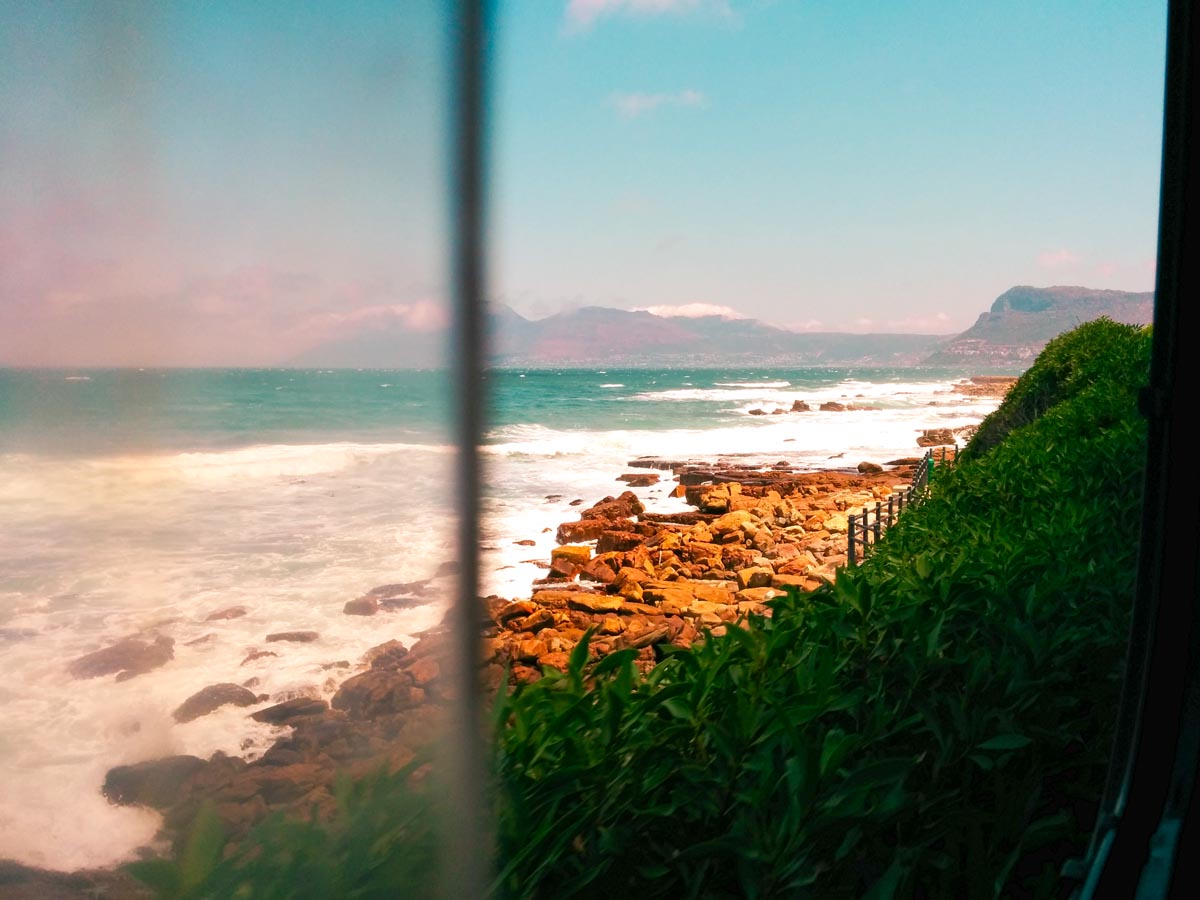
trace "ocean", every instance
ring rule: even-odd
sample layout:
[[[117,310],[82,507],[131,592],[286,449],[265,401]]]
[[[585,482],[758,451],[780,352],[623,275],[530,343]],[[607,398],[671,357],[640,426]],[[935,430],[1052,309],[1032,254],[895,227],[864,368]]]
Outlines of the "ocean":
[[[183,725],[170,712],[199,689],[218,682],[250,683],[272,703],[298,696],[330,697],[366,649],[394,637],[408,643],[441,620],[452,585],[453,504],[450,382],[438,372],[359,370],[0,370],[0,652],[5,674],[0,686],[0,858],[63,869],[113,864],[150,840],[160,823],[155,813],[110,805],[98,791],[111,766],[177,753],[261,755],[280,731],[247,718],[250,709],[227,707]],[[977,424],[998,402],[955,392],[955,382],[973,373],[955,369],[508,370],[490,373],[484,385],[491,416],[483,450],[486,484],[481,557],[484,593],[524,597],[553,546],[556,525],[578,517],[577,507],[627,489],[617,479],[639,457],[790,463],[804,469],[841,468],[921,454],[915,439],[923,429]],[[72,678],[66,667],[81,656],[133,635],[173,638],[174,658],[166,665],[128,680]],[[411,606],[370,617],[344,615],[342,605],[381,584],[418,583]],[[653,512],[683,509],[666,472],[662,483],[634,489]],[[266,644],[267,633],[297,630],[318,632],[312,643]],[[209,620],[210,614],[238,605],[247,610],[240,618]],[[845,411],[817,411],[828,400],[855,407]],[[790,412],[796,399],[812,405],[813,412]]]

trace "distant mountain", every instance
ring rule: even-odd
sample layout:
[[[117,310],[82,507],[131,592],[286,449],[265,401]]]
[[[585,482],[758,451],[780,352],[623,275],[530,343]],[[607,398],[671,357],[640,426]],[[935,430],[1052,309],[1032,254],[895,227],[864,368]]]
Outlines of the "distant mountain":
[[[1049,339],[1077,325],[1104,315],[1122,322],[1145,324],[1153,319],[1153,294],[1066,287],[1037,288],[1019,285],[1003,293],[970,329],[957,336],[900,334],[796,333],[753,320],[720,317],[664,317],[645,312],[590,306],[537,320],[526,319],[506,305],[491,305],[487,319],[493,365],[530,368],[585,366],[894,366],[931,365],[1019,371],[1029,364]],[[431,368],[445,363],[449,346],[446,331],[414,332],[397,320],[371,323],[360,332],[319,345],[292,359],[289,364],[304,367]]]
[[[979,366],[1011,368],[1027,366],[1050,339],[1080,324],[1103,316],[1129,324],[1144,325],[1153,321],[1154,292],[1136,293],[1068,286],[1045,287],[1016,286],[997,297],[989,311],[982,313],[974,325],[925,361],[934,365],[956,365],[965,363]]]
[[[690,318],[658,316],[647,312],[589,306],[538,320],[526,319],[507,306],[495,305],[489,311],[488,323],[493,365],[518,367],[587,366],[728,365],[785,366],[914,365],[944,344],[949,336],[898,334],[795,333],[754,320],[711,316]],[[396,321],[312,348],[292,359],[289,364],[306,367],[421,368],[435,366],[446,358],[446,335],[441,332],[414,333]]]
[[[299,354],[287,361],[286,365],[301,368],[369,368],[392,369],[429,369],[444,366],[447,359],[449,334],[445,331],[413,331],[398,321],[393,321],[383,326],[372,326],[354,334],[318,345]]]

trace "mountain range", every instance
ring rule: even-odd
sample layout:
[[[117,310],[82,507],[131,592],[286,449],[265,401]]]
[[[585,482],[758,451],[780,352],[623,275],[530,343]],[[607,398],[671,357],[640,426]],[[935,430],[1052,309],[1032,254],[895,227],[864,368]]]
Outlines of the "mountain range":
[[[1080,323],[1104,315],[1119,321],[1146,325],[1153,317],[1153,294],[1061,287],[1037,288],[1019,285],[1003,293],[969,330],[957,335],[816,333],[788,331],[756,320],[717,316],[665,317],[646,312],[589,306],[533,321],[504,305],[491,305],[487,320],[493,365],[515,367],[627,366],[873,366],[964,365],[982,368],[1019,369],[1028,364],[1049,338]],[[317,346],[290,360],[291,365],[309,367],[406,368],[434,367],[445,359],[446,332],[414,331],[393,320]]]

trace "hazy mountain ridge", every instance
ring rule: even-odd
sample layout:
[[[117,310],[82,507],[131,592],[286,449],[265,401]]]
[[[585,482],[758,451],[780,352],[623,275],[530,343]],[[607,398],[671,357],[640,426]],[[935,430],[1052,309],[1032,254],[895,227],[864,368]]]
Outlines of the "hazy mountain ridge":
[[[1066,287],[1037,288],[1019,285],[1003,293],[970,329],[958,335],[822,333],[789,331],[757,320],[716,316],[664,317],[647,312],[590,306],[531,321],[502,303],[489,306],[487,323],[491,344],[491,365],[531,368],[603,365],[635,367],[664,365],[851,366],[969,365],[981,368],[1022,369],[1052,337],[1079,324],[1104,315],[1119,321],[1145,325],[1153,318],[1153,294]],[[448,335],[443,331],[413,332],[395,320],[313,348],[290,361],[290,365],[324,367],[398,368],[434,367],[446,359]]]
[[[1104,316],[1125,324],[1145,325],[1153,321],[1154,292],[1128,292],[1071,286],[1046,287],[1016,286],[1001,294],[971,328],[956,337],[927,361],[932,365],[949,365],[965,363],[1002,367],[1023,366],[1031,362],[1050,339],[1085,322]]]

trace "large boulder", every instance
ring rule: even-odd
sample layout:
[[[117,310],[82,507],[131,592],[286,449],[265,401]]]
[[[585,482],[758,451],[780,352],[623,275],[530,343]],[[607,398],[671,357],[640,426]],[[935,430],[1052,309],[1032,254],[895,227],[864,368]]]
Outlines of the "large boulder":
[[[186,700],[174,711],[173,716],[177,722],[186,723],[206,715],[225,705],[248,706],[260,702],[259,696],[239,685],[232,683],[220,683],[209,686],[194,694]],[[265,700],[268,695],[263,695],[261,699]]]
[[[562,523],[557,529],[556,538],[561,544],[569,544],[596,540],[607,530],[617,525],[625,525],[632,527],[633,523],[629,520],[611,520],[599,518],[585,518],[575,522]]]
[[[68,670],[75,679],[88,679],[117,673],[117,681],[123,681],[162,666],[174,657],[174,639],[159,635],[152,641],[146,641],[133,637],[126,638],[114,644],[79,658],[69,664]]]
[[[268,634],[266,638],[266,642],[289,642],[308,643],[316,641],[319,637],[318,633],[314,631],[290,631]]]
[[[205,621],[213,621],[226,620],[243,617],[248,613],[248,609],[244,606],[233,606],[210,613],[205,619]]]
[[[587,519],[606,519],[612,521],[634,518],[644,512],[644,506],[633,491],[625,491],[616,498],[609,496],[582,513],[580,518]]]
[[[343,683],[331,701],[332,709],[345,711],[352,719],[372,719],[379,716],[395,714],[421,705],[426,699],[425,691],[415,685],[412,675],[403,668],[388,669],[373,669],[352,677]]]
[[[597,538],[597,553],[625,552],[633,549],[643,543],[645,539],[642,535],[635,532],[623,530],[607,530]]]
[[[205,761],[196,756],[180,755],[115,767],[107,773],[101,792],[110,802],[121,805],[143,805],[158,809],[166,809],[178,801],[180,784],[205,767]]]
[[[289,724],[294,720],[316,715],[321,715],[330,708],[324,700],[308,698],[296,698],[266,708],[251,714],[251,718],[259,722],[276,725]]]
[[[551,552],[551,560],[563,559],[577,566],[583,566],[591,559],[591,552],[590,548],[586,546],[570,545],[555,547]]]
[[[629,473],[618,476],[617,480],[624,482],[633,487],[640,487],[651,486],[655,484],[660,480],[660,476],[656,473]]]
[[[378,597],[370,594],[345,602],[343,609],[343,613],[347,615],[368,616],[376,615],[380,608],[380,601]]]

